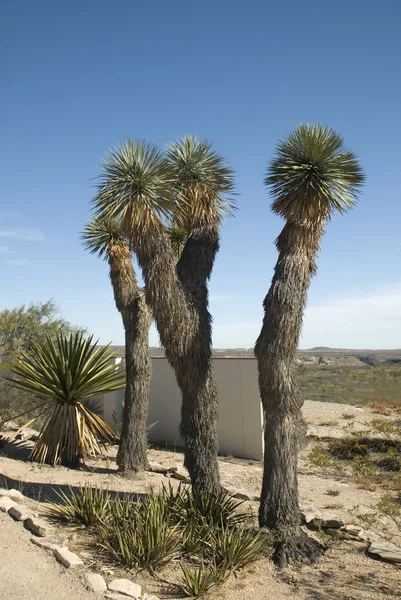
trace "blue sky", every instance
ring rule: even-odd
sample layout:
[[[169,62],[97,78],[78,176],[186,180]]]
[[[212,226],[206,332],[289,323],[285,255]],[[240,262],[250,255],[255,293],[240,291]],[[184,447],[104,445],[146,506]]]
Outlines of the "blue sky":
[[[398,0],[339,0],[335,2],[286,0],[281,2],[220,0],[195,3],[179,1],[142,3],[127,0],[107,1],[33,2],[4,1],[0,35],[2,103],[0,203],[0,309],[54,298],[66,319],[88,327],[103,342],[123,343],[123,332],[109,283],[107,265],[83,250],[78,233],[90,215],[90,202],[102,155],[126,137],[145,138],[161,146],[187,132],[208,138],[229,161],[237,175],[238,213],[223,228],[222,242],[210,287],[215,347],[251,347],[260,331],[263,299],[268,290],[277,256],[273,242],[284,223],[271,214],[262,176],[278,139],[301,122],[321,122],[339,131],[367,171],[367,182],[357,207],[344,217],[336,217],[328,226],[318,261],[319,271],[311,286],[301,347],[324,345],[336,347],[401,348],[401,249],[400,220],[401,118],[400,38],[401,4]],[[157,333],[152,331],[151,344],[157,344]]]

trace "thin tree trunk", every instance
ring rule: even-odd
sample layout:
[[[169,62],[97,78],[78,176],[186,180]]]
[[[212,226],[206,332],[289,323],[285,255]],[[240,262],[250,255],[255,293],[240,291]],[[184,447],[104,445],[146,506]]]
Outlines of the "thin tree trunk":
[[[215,226],[206,228],[194,228],[185,245],[177,267],[177,273],[188,299],[196,310],[198,317],[198,328],[190,348],[177,363],[176,369],[177,381],[182,392],[182,402],[180,432],[185,441],[185,465],[189,472],[194,489],[202,493],[206,491],[216,493],[220,490],[218,460],[218,393],[214,375],[212,352],[212,318],[209,312],[208,283],[219,246],[219,227]]]
[[[321,554],[323,548],[301,532],[298,495],[297,458],[301,435],[304,431],[302,412],[303,400],[294,379],[295,355],[299,340],[310,281],[316,270],[315,259],[323,229],[324,222],[313,227],[287,222],[276,243],[279,255],[270,289],[264,301],[265,314],[262,329],[255,348],[258,364],[260,393],[264,412],[265,428],[264,472],[259,515],[259,526],[274,529],[277,541],[275,559],[280,566],[285,566],[289,561],[312,559]]]
[[[122,427],[119,450],[117,456],[117,464],[121,472],[128,477],[148,468],[147,451],[147,431],[148,401],[151,372],[151,361],[148,350],[149,340],[149,330],[151,323],[151,314],[146,304],[145,296],[142,291],[131,304],[130,310],[123,311],[123,320],[125,328],[126,368],[126,383],[124,407],[122,419]]]
[[[220,490],[217,454],[218,449],[217,428],[217,409],[218,401],[211,352],[211,318],[208,308],[208,294],[207,283],[218,247],[218,229],[211,232],[193,231],[189,237],[177,266],[167,238],[162,235],[156,235],[154,244],[134,248],[142,268],[146,284],[147,301],[151,307],[167,357],[175,372],[182,395],[182,404],[180,432],[185,442],[185,465],[189,472],[194,490],[199,493],[216,493]]]
[[[127,246],[115,245],[111,243],[108,254],[110,267],[110,276],[112,283],[116,305],[122,316],[125,331],[126,383],[124,407],[122,418],[122,427],[117,462],[120,472],[129,477],[148,468],[147,451],[147,435],[146,431],[151,373],[151,360],[149,354],[149,331],[152,319],[150,310],[146,303],[145,292],[138,285],[132,262],[132,256]]]

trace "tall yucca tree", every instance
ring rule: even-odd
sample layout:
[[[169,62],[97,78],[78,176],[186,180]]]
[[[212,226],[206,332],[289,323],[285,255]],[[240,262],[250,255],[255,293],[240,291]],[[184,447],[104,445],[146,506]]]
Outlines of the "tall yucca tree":
[[[121,435],[117,461],[120,472],[128,477],[148,468],[147,451],[147,436],[146,432],[151,372],[151,360],[149,354],[149,331],[151,323],[151,312],[146,303],[144,290],[138,285],[136,274],[132,262],[132,254],[122,233],[118,218],[108,216],[104,217],[95,216],[88,222],[83,231],[82,236],[85,248],[91,252],[108,261],[110,268],[109,272],[117,308],[121,314],[125,332],[126,383]]]
[[[264,301],[264,317],[262,329],[255,347],[258,364],[260,393],[264,411],[265,429],[265,447],[263,481],[259,517],[260,526],[274,529],[281,541],[276,544],[275,561],[282,566],[293,560],[315,559],[323,549],[300,531],[297,470],[297,456],[301,433],[304,429],[301,409],[304,402],[294,379],[295,353],[298,345],[311,277],[316,273],[316,257],[325,226],[335,212],[344,213],[354,205],[359,190],[364,180],[364,174],[354,154],[345,148],[342,138],[331,129],[318,125],[303,124],[279,142],[275,156],[268,168],[265,182],[273,199],[272,211],[285,219],[286,223],[276,242],[279,255],[270,289]]]
[[[208,282],[219,245],[219,231],[221,218],[230,206],[224,197],[233,187],[232,173],[209,143],[187,136],[170,146],[165,156],[151,144],[129,140],[107,155],[94,204],[99,214],[117,216],[142,269],[146,285],[146,297],[153,314],[167,358],[174,369],[182,395],[182,411],[181,430],[185,443],[185,464],[189,471],[194,488],[200,492],[216,492],[220,489],[217,456],[217,393],[213,370],[211,346],[211,318],[208,308]],[[189,233],[178,264],[166,223],[173,219]]]

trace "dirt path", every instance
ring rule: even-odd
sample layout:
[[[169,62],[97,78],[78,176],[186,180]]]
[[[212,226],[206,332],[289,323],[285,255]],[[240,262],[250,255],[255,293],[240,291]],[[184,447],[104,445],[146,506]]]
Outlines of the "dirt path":
[[[0,512],[0,600],[72,600],[94,600],[99,597],[86,589],[80,580],[78,574],[68,571],[57,563],[53,556],[32,544],[29,539],[30,535],[20,523],[15,522],[6,514]]]

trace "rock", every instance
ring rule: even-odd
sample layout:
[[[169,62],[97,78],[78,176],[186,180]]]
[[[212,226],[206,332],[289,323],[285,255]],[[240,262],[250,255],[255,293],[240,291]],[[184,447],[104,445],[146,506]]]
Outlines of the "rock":
[[[17,437],[17,439],[20,439],[24,441],[30,440],[32,441],[36,441],[38,440],[40,436],[40,432],[36,430],[29,428],[27,428],[22,431]]]
[[[188,473],[185,469],[181,467],[177,467],[176,471],[172,472],[172,477],[185,483],[190,483],[190,479],[189,478]]]
[[[173,473],[177,471],[179,469],[175,466],[173,466],[165,467],[159,463],[150,463],[150,471],[153,472],[162,474]]]
[[[141,597],[141,600],[159,600],[159,598],[158,597],[154,595],[150,595],[146,593]]]
[[[345,533],[349,535],[357,538],[361,538],[361,537],[364,533],[363,529],[353,524],[347,524],[341,528],[341,532]]]
[[[319,510],[315,508],[311,502],[305,501],[300,504],[300,511],[301,523],[308,524],[313,523],[314,519],[321,520],[322,518],[322,514]]]
[[[1,488],[0,491],[0,497],[7,497],[13,500],[18,501],[23,501],[24,499],[24,495],[19,491],[15,489],[7,489]]]
[[[108,592],[105,594],[105,598],[111,600],[127,600],[130,598],[124,594]]]
[[[259,498],[261,497],[256,494],[252,494],[246,490],[240,490],[232,488],[228,488],[222,487],[223,492],[228,495],[238,499],[239,500],[248,500],[251,502],[256,502],[261,499]]]
[[[30,509],[23,505],[17,504],[13,505],[8,511],[8,513],[14,520],[21,521],[26,521],[28,518],[33,517],[31,518],[36,517],[36,514]]]
[[[44,549],[53,551],[57,548],[65,547],[68,542],[67,536],[56,534],[55,535],[47,536],[42,538],[33,536],[30,539],[31,542],[40,547]]]
[[[371,543],[367,550],[368,554],[372,555],[377,556],[383,560],[393,563],[401,563],[401,547],[398,546],[390,542],[385,541],[381,542],[376,541]]]
[[[36,535],[41,537],[45,537],[52,529],[50,525],[44,520],[32,517],[29,517],[24,524],[26,528]]]
[[[17,506],[17,503],[13,501],[13,500],[6,496],[2,497],[0,497],[0,510],[3,512],[8,512],[12,507]]]
[[[141,586],[132,582],[127,579],[116,579],[108,584],[108,589],[112,592],[117,592],[136,599],[139,600],[141,595]]]
[[[94,573],[87,573],[84,578],[85,583],[89,589],[95,592],[103,592],[107,591],[107,586],[105,581],[101,574]]]
[[[342,519],[335,515],[327,511],[322,511],[322,517],[320,521],[320,524],[322,528],[328,528],[339,529],[345,525],[345,523]]]
[[[54,549],[54,554],[56,558],[61,564],[67,568],[71,568],[83,565],[83,561],[75,554],[69,550],[66,546],[62,547],[58,547]]]

